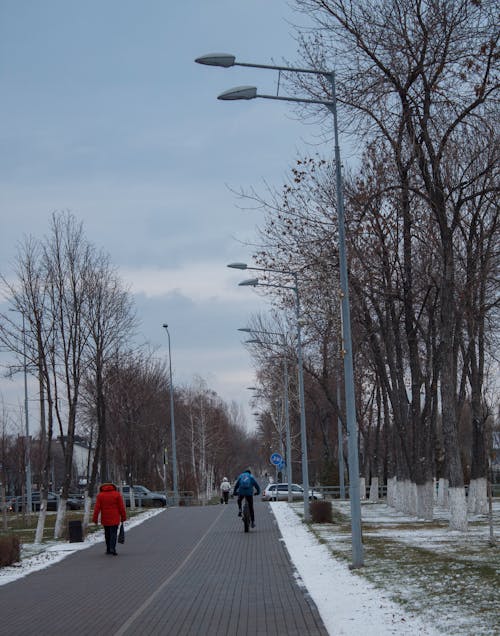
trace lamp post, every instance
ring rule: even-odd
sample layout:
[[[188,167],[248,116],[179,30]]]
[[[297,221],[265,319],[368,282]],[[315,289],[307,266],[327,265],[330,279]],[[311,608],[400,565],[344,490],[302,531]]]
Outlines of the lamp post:
[[[178,492],[177,469],[176,446],[175,426],[174,409],[174,394],[173,389],[172,368],[171,345],[169,329],[167,324],[163,324],[163,328],[166,330],[168,339],[169,363],[169,374],[170,396],[170,413],[171,433],[172,455],[173,492],[174,496],[174,504],[177,504],[178,500]]]
[[[206,65],[228,68],[234,66],[266,69],[301,74],[311,74],[325,77],[330,81],[332,100],[318,100],[286,96],[257,94],[257,87],[243,86],[226,91],[217,97],[222,100],[232,100],[260,98],[292,102],[323,105],[329,109],[333,116],[337,211],[338,223],[338,242],[342,314],[344,376],[349,466],[349,490],[351,513],[352,545],[352,567],[356,568],[364,566],[363,548],[361,537],[361,515],[357,429],[355,410],[355,403],[351,328],[345,234],[344,205],[338,131],[335,71],[238,62],[233,54],[215,54],[199,56],[194,62]]]
[[[292,466],[291,443],[291,439],[289,413],[289,408],[288,387],[289,383],[288,378],[288,362],[286,348],[286,338],[284,334],[264,331],[258,331],[247,328],[240,328],[237,330],[255,334],[275,335],[282,338],[282,345],[284,350],[283,361],[284,404],[284,410],[286,441],[286,461],[288,492],[288,500],[291,504],[293,500],[291,489],[292,479]],[[255,340],[256,343],[262,342],[258,340]]]
[[[297,335],[298,380],[299,386],[300,421],[301,439],[301,450],[302,478],[304,493],[304,522],[310,522],[308,462],[306,421],[305,414],[304,380],[303,375],[303,361],[301,337],[300,304],[300,299],[298,287],[298,277],[296,272],[292,272],[267,268],[249,267],[244,263],[231,263],[227,267],[244,270],[267,271],[292,276],[294,281],[293,285],[272,284],[259,282],[259,278],[249,279],[238,284],[241,286],[263,286],[290,289],[294,292],[295,298],[296,325]]]
[[[343,501],[345,498],[344,466],[343,439],[343,430],[342,423],[340,415],[340,387],[337,382],[337,405],[338,415],[337,420],[338,442],[338,450],[339,472],[339,477],[340,497]]]
[[[30,435],[29,418],[28,399],[27,376],[27,363],[26,342],[25,319],[24,311],[22,313],[23,343],[24,390],[25,404],[25,422],[26,444],[26,485],[27,493],[28,515],[31,515],[32,509],[32,487],[31,464],[31,452]]]
[[[24,393],[25,429],[25,469],[26,473],[25,477],[26,487],[27,507],[28,516],[30,516],[32,511],[32,485],[31,462],[31,450],[30,435],[28,399],[27,372],[27,356],[26,339],[25,316],[24,311],[20,310],[22,318],[23,350]],[[10,309],[10,311],[19,311],[15,309]]]

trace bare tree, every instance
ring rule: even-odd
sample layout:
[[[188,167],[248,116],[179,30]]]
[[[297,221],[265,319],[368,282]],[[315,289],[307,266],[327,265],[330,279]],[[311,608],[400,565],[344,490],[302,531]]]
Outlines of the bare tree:
[[[90,427],[95,444],[90,473],[86,488],[84,526],[88,523],[91,501],[95,490],[98,468],[100,466],[100,476],[103,481],[108,479],[108,431],[106,415],[105,375],[109,366],[113,364],[119,353],[128,343],[136,326],[135,316],[130,295],[109,263],[109,258],[102,253],[96,255],[95,262],[88,276],[89,294],[84,320],[89,331],[87,346],[88,365],[86,369],[86,378],[84,396]]]
[[[457,213],[449,203],[451,184],[447,181],[446,164],[465,131],[476,131],[476,123],[497,115],[498,76],[498,5],[493,1],[393,0],[385,3],[342,0],[296,0],[298,8],[308,13],[320,28],[319,36],[303,40],[303,54],[312,65],[328,65],[328,60],[335,59],[341,100],[357,123],[359,133],[386,140],[402,167],[416,167],[420,180],[419,188],[433,215],[439,232],[440,266],[440,291],[439,360],[442,424],[448,475],[450,482],[451,528],[464,529],[467,524],[463,472],[458,448],[457,423],[457,345],[455,298],[456,284],[456,259],[454,241],[458,225]],[[317,95],[317,85],[310,90]]]

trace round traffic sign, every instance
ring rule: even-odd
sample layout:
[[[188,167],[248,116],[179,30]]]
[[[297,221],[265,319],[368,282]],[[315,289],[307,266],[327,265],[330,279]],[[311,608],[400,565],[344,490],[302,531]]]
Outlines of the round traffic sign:
[[[271,463],[274,465],[278,466],[283,460],[282,456],[278,453],[273,453],[270,458]]]

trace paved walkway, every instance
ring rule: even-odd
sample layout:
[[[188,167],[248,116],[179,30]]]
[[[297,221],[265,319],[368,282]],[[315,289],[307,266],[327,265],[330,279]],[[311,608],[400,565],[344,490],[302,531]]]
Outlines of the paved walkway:
[[[298,585],[273,515],[268,505],[255,499],[257,528],[245,535],[234,500],[228,505],[170,508],[127,532],[126,543],[118,547],[119,555],[115,557],[104,555],[104,543],[75,553],[47,568],[4,586],[0,589],[0,633],[12,636],[116,636],[127,635],[204,636],[277,635],[328,636],[317,610],[304,588]]]

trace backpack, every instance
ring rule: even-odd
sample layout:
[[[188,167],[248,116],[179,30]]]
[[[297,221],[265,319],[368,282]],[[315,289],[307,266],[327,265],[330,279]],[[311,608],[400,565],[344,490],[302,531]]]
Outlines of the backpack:
[[[254,481],[252,477],[249,473],[242,473],[239,477],[239,483],[237,491],[239,495],[244,496],[251,496],[253,493],[253,487]]]
[[[240,476],[240,487],[245,490],[251,488],[251,478],[249,473],[242,473]]]

